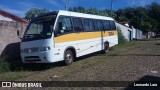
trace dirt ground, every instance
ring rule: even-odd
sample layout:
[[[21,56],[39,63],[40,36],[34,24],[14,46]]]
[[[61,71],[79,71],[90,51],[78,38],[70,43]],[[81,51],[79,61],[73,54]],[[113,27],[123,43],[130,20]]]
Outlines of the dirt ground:
[[[150,40],[138,41],[134,42],[132,46],[129,46],[123,47],[115,51],[114,50],[104,55],[95,53],[97,54],[88,55],[84,57],[80,58],[70,66],[64,66],[56,65],[51,68],[43,70],[36,71],[30,75],[24,78],[18,79],[18,81],[135,81],[133,82],[140,81],[150,81],[148,80],[155,81],[160,81],[160,39],[154,39]],[[55,88],[53,89],[72,90],[76,90],[74,89],[83,90],[112,90],[140,90],[127,87],[85,87],[87,88],[74,87],[70,88],[64,87],[62,88]],[[143,90],[159,90],[156,88],[146,88]],[[39,90],[44,89],[44,88],[35,88]],[[45,89],[49,90],[54,88],[45,88]],[[34,88],[29,88],[29,90],[31,90]]]

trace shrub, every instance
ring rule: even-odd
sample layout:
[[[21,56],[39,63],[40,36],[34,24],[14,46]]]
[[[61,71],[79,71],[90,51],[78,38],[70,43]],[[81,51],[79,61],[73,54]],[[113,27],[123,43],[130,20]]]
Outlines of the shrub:
[[[1,58],[0,59],[0,73],[5,72],[11,71],[10,70],[10,65],[5,59]]]
[[[118,42],[119,44],[123,44],[127,42],[127,41],[121,31],[119,27],[117,28],[118,34]]]

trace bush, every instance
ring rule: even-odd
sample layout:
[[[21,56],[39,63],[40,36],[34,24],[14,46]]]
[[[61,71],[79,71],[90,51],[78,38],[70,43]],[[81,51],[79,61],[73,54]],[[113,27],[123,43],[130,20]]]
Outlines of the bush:
[[[118,42],[119,44],[123,44],[127,42],[127,41],[123,35],[119,27],[117,28],[118,34]]]
[[[5,72],[11,71],[10,70],[10,65],[5,59],[1,58],[0,59],[0,73]]]

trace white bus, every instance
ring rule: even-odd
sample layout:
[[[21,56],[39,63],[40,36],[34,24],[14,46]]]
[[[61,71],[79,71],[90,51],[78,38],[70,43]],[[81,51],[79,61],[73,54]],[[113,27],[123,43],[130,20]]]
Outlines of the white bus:
[[[118,44],[118,40],[116,28],[114,20],[112,18],[108,17],[86,14],[74,12],[59,10],[60,11],[51,12],[37,17],[29,23],[24,35],[20,46],[22,62],[25,63],[51,63],[59,61],[63,61],[67,65],[71,64],[75,59],[75,58],[95,52],[100,51],[102,51],[107,52],[109,48],[117,44]]]

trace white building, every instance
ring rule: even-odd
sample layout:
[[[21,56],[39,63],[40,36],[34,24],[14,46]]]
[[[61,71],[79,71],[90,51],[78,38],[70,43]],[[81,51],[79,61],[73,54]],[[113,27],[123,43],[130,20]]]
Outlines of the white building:
[[[133,35],[133,39],[137,39],[138,40],[143,39],[143,34],[141,30],[137,29],[136,30],[133,26],[132,29]]]
[[[116,24],[117,28],[120,28],[121,31],[127,41],[131,41],[133,38],[133,36],[132,29],[127,26],[117,23]]]

